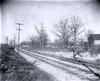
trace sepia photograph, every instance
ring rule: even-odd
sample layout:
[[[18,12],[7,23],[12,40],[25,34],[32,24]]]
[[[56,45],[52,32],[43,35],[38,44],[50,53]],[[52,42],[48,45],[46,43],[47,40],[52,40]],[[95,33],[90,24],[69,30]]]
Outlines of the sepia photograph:
[[[100,81],[100,0],[1,0],[0,3],[0,81]]]

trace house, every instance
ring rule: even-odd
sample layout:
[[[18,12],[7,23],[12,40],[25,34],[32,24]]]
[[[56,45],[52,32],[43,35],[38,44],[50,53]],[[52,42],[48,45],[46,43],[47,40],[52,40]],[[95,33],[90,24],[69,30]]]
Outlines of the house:
[[[90,46],[88,46],[91,51],[91,52],[95,54],[100,53],[100,34],[90,34],[90,36],[88,38],[88,45]]]
[[[88,38],[89,46],[90,47],[96,44],[98,44],[99,46],[100,42],[99,44],[100,40],[100,34],[90,34]]]

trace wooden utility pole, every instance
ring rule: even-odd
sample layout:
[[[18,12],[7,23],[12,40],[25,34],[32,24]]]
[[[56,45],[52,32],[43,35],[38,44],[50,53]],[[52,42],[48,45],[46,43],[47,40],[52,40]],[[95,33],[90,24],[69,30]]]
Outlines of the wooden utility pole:
[[[15,42],[16,38],[14,33],[14,38],[13,43],[15,48]]]
[[[6,37],[6,42],[8,45],[8,37]]]
[[[19,26],[17,30],[18,30],[18,55],[19,53],[19,47],[20,37],[20,33],[21,29],[20,26],[24,24],[21,23],[17,23],[15,24]]]

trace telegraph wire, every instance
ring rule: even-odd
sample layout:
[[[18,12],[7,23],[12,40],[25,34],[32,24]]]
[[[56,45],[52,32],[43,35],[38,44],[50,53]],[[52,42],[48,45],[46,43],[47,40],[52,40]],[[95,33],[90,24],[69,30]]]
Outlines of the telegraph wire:
[[[27,24],[31,19],[33,15],[34,17],[34,13],[33,11],[32,15],[27,18],[26,19],[24,22],[24,24]],[[41,6],[40,4],[38,8],[42,7]]]
[[[77,13],[80,11],[82,11],[82,9],[86,8],[92,5],[93,2],[91,0],[91,4],[90,2],[86,2],[86,4],[85,4],[80,7],[78,7],[78,8],[71,11],[66,14],[64,15],[66,16],[62,16],[66,18],[67,17],[69,17],[73,15],[70,13],[74,13],[72,12]],[[84,14],[84,11],[83,12]]]
[[[82,10],[82,8],[86,8],[87,6],[90,6],[92,2],[93,3],[92,1],[87,1],[87,2],[85,2],[86,4],[82,5],[81,7],[76,8],[75,10],[73,10],[67,13],[64,17],[65,17],[67,16],[68,17],[68,15],[71,16],[70,14],[74,12],[74,13],[80,10]],[[29,16],[27,20],[25,18],[24,21],[26,21],[24,22],[26,25],[31,19],[32,18],[33,14],[30,17]],[[39,6],[40,7],[41,5]],[[31,8],[33,8],[31,7]],[[30,9],[31,10],[31,9]],[[83,12],[84,13],[84,12]],[[26,22],[26,23],[25,22]]]
[[[28,16],[30,12],[34,5],[35,1],[32,1],[32,5],[29,7],[30,8],[26,10],[26,14],[24,15],[23,22],[24,24],[24,22]]]

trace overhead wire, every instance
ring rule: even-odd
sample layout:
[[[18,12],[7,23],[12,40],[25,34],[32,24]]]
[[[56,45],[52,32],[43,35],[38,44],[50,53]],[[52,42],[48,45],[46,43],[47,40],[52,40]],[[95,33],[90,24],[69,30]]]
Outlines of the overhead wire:
[[[32,1],[32,4],[29,9],[27,9],[26,14],[24,15],[23,22],[25,24],[25,22],[28,23],[32,17],[33,15],[33,12],[31,16],[29,16],[29,13],[31,13],[30,11],[31,11],[34,5],[34,4],[36,1]],[[84,7],[89,6],[89,3],[93,1],[84,1],[86,4],[82,5],[81,7],[76,8],[75,10],[73,10],[67,13],[66,15],[68,17],[68,14],[70,17],[71,13],[75,12],[74,13],[76,12],[82,8],[84,8]],[[38,8],[40,8],[41,5]],[[79,2],[79,1],[78,1]],[[81,1],[80,1],[81,2]],[[83,1],[82,2],[83,2]],[[28,21],[28,22],[27,21]]]
[[[35,1],[31,1],[33,2],[30,8],[28,9],[26,17],[25,15],[23,20],[24,24],[27,24],[29,22],[32,17],[34,13],[34,11],[33,11],[31,16],[29,16],[29,12],[32,11],[33,7],[36,2]],[[40,8],[41,4],[40,6],[37,8]]]
[[[85,7],[86,8],[91,6],[93,2],[91,1],[87,2],[83,2],[86,3],[82,5],[82,6],[75,9],[65,14],[63,17],[66,17],[64,18],[72,16],[72,13],[79,13],[80,10],[81,12],[84,8],[86,11]],[[84,14],[84,11],[83,12]]]
[[[90,6],[90,0],[89,2],[85,2],[85,4],[80,7],[76,8],[76,9],[69,12],[64,16],[67,16],[68,18],[68,15],[71,16],[71,13],[75,12],[73,13],[80,11],[78,10],[82,10],[82,8],[87,8],[85,7]],[[28,23],[32,17],[33,15],[33,14],[26,19],[28,20],[24,19],[24,21],[26,21]],[[30,9],[29,12],[32,8],[32,5]],[[41,6],[40,4],[39,8]],[[28,12],[28,14],[29,14],[29,13]]]
[[[65,18],[71,17],[77,15],[75,13],[77,13],[77,14],[84,9],[85,9],[83,12],[83,14],[86,9],[87,11],[86,7],[87,9],[87,7],[92,8],[93,2],[94,1],[88,1],[90,2],[86,2],[86,4],[82,5],[83,6],[76,8],[78,9],[75,9],[70,12],[69,12],[64,16],[62,17]],[[82,26],[86,26],[86,27],[90,24],[86,23]],[[74,14],[75,15],[71,14],[72,13],[74,13]],[[94,19],[93,21],[95,21]]]
[[[85,3],[81,6],[71,11],[66,14],[65,13],[65,17],[69,17],[73,15],[72,13],[78,13],[84,9],[86,10],[87,7],[91,8],[93,2],[91,1],[87,2],[83,2]],[[29,22],[34,15],[33,16],[34,11],[32,14],[32,15],[29,16],[29,12],[33,9],[34,1],[33,2],[31,6],[26,12],[27,12],[26,16],[24,16],[24,24],[26,24]],[[40,8],[41,4],[40,6],[37,8]],[[86,25],[88,25],[87,23]],[[84,11],[83,12],[84,14]],[[27,23],[25,23],[25,22],[26,22]]]
[[[32,4],[26,11],[26,13],[23,18],[23,24],[24,22],[29,15],[29,14],[31,10],[34,5],[34,1],[30,1],[33,3],[30,4]]]

